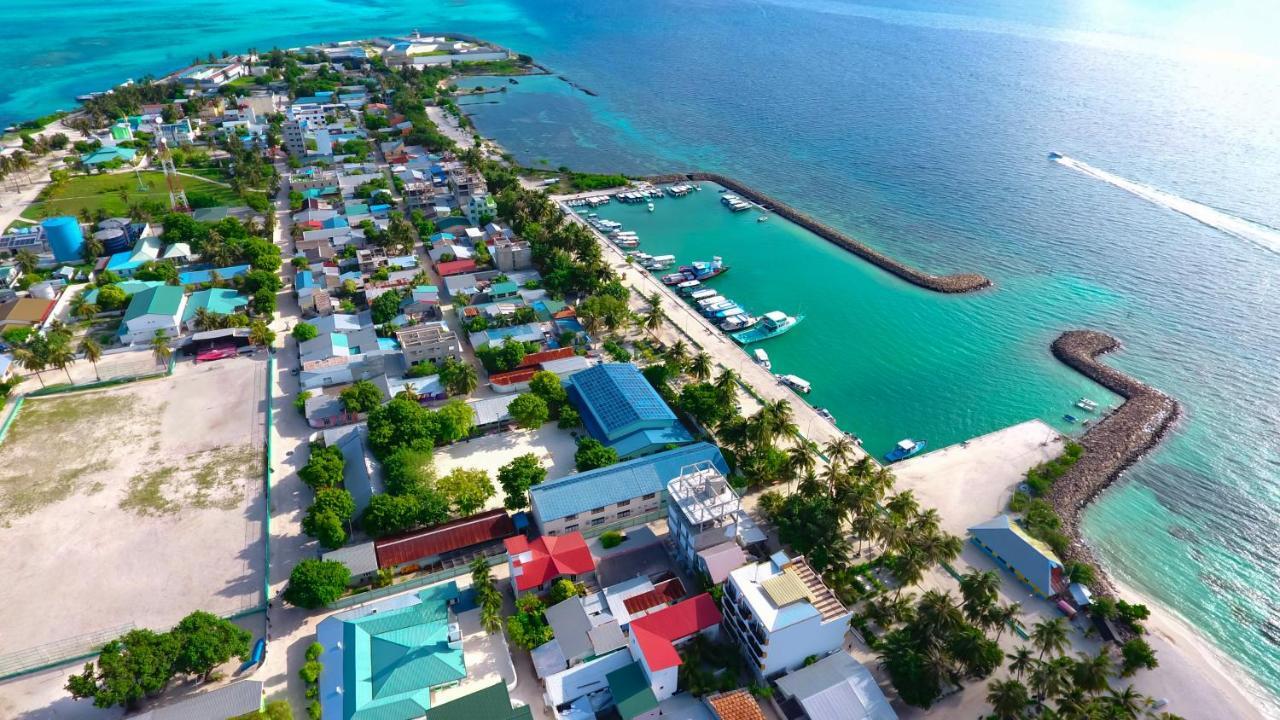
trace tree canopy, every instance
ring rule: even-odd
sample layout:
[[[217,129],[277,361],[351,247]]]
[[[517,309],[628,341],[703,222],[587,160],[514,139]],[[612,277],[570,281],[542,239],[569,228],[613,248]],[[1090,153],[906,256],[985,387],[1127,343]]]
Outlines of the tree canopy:
[[[463,468],[459,467],[437,480],[436,488],[450,503],[460,516],[469,516],[480,510],[495,493],[495,489],[488,475],[484,470]]]
[[[296,606],[309,609],[319,608],[341,597],[350,579],[350,571],[340,562],[311,559],[306,559],[294,566],[283,599]]]
[[[530,452],[517,457],[499,469],[498,478],[505,495],[504,506],[509,510],[521,510],[529,507],[528,492],[531,487],[546,480],[547,471],[541,465],[537,457]]]
[[[530,392],[519,396],[512,401],[508,407],[508,411],[512,418],[519,427],[527,429],[536,429],[548,421],[550,417],[550,413],[547,403],[537,395]]]
[[[575,464],[579,472],[608,466],[617,463],[619,459],[617,452],[612,448],[607,447],[593,438],[584,438],[578,445],[575,455]]]
[[[367,380],[358,380],[340,393],[340,400],[345,410],[349,412],[362,414],[367,413],[380,406],[382,402],[382,393],[378,386]]]

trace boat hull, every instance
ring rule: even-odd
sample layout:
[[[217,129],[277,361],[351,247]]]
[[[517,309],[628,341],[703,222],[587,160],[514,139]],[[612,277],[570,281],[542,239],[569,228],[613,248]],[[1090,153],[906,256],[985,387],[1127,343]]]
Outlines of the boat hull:
[[[803,316],[798,316],[785,325],[775,328],[767,328],[763,323],[747,330],[732,333],[731,338],[736,342],[742,345],[746,345],[779,336],[788,332],[803,320]]]

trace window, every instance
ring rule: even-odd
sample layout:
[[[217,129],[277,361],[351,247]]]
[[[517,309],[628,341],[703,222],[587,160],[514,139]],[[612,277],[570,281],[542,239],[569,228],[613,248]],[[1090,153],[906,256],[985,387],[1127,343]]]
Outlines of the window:
[[[594,514],[603,513],[605,509],[602,505],[602,507],[593,508],[591,512]]]
[[[606,520],[605,518],[593,518],[591,521],[591,526],[598,526],[604,524]]]
[[[565,532],[569,533],[578,530],[579,525],[575,524],[574,525],[570,525],[565,527]]]
[[[577,514],[575,513],[573,514],[569,514],[562,519],[567,520],[573,520],[577,518]]]
[[[645,495],[641,498],[644,500],[651,500],[655,498],[657,494],[655,493],[650,493]]]
[[[622,510],[616,515],[620,518],[624,518],[629,516],[631,512],[630,510]]]
[[[617,504],[618,507],[623,507],[628,506],[631,502],[630,498],[627,500],[619,501]]]

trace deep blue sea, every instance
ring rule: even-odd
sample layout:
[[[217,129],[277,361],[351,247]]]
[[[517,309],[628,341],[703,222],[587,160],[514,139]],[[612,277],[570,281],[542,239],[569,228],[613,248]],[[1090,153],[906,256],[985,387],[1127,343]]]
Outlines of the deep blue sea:
[[[1085,529],[1112,572],[1188,618],[1248,670],[1271,702],[1280,694],[1280,587],[1274,572],[1280,550],[1280,78],[1280,3],[1266,0],[974,0],[968,1],[710,0],[466,2],[248,0],[200,5],[154,0],[117,4],[48,0],[0,6],[0,123],[72,106],[73,95],[167,69],[209,52],[410,31],[453,30],[481,35],[528,54],[598,94],[593,98],[554,78],[526,78],[503,97],[470,106],[478,125],[529,164],[638,172],[701,168],[730,173],[900,258],[937,272],[971,270],[992,276],[996,289],[968,298],[921,297],[903,286],[903,304],[938,303],[941,311],[876,317],[857,350],[876,354],[878,343],[919,361],[903,364],[894,387],[915,418],[908,427],[875,430],[879,418],[860,388],[895,383],[894,367],[831,390],[828,405],[853,432],[901,437],[929,427],[942,440],[977,434],[1034,416],[1058,421],[1062,406],[1027,402],[1022,384],[1062,375],[1047,345],[1062,328],[1088,326],[1114,333],[1126,349],[1108,361],[1179,397],[1188,413],[1173,435],[1091,508]],[[1008,348],[1005,362],[1025,364],[1026,375],[959,361],[962,345]],[[919,393],[909,380],[923,372],[946,378],[958,391]],[[797,303],[822,303],[823,287],[788,276]],[[1080,170],[1045,160],[1052,149],[1089,165]],[[733,262],[732,246],[699,248]],[[864,282],[865,272],[849,270],[849,283]]]

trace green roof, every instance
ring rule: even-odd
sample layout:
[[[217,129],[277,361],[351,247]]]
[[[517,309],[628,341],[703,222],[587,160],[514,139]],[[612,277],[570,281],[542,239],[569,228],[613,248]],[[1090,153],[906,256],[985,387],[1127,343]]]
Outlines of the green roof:
[[[103,147],[82,156],[81,160],[84,165],[95,165],[108,163],[117,160],[128,162],[132,162],[136,155],[136,150],[132,148],[116,147]]]
[[[527,706],[512,708],[510,698],[505,684],[501,680],[494,684],[430,709],[426,715],[426,720],[532,720],[532,710]]]
[[[191,295],[184,312],[183,323],[194,317],[198,309],[203,308],[211,313],[219,315],[232,315],[248,303],[248,298],[234,290],[223,288],[215,288],[196,292]]]
[[[607,678],[611,692],[623,720],[630,720],[658,708],[658,701],[638,663],[634,662],[608,674]]]
[[[450,584],[429,588],[418,593],[419,603],[405,608],[371,615],[348,621],[344,625],[344,681],[343,715],[345,720],[407,720],[421,717],[430,706],[431,687],[458,682],[467,676],[460,640],[450,642],[450,618],[448,602],[457,597],[456,584]]]
[[[133,295],[124,317],[125,323],[146,315],[156,314],[170,316],[176,315],[181,307],[184,296],[183,288],[177,286],[161,285],[144,290]]]
[[[493,296],[508,295],[518,293],[519,287],[515,282],[507,281],[493,284],[489,289],[489,294]]]

